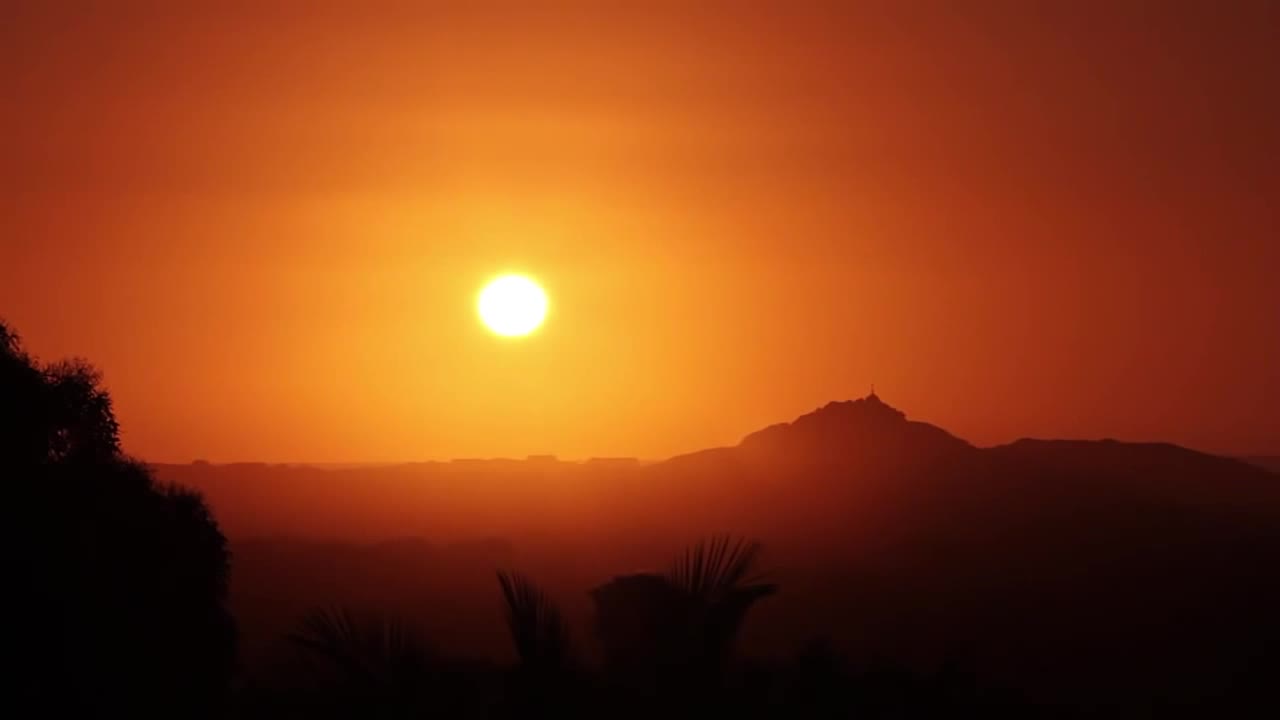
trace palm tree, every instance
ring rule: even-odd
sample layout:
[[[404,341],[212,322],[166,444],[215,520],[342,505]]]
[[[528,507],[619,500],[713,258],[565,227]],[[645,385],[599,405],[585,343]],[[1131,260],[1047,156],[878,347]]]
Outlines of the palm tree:
[[[570,648],[568,628],[561,612],[547,596],[525,576],[512,572],[499,571],[497,575],[506,607],[506,621],[522,668],[540,675],[563,671],[570,666]]]
[[[759,543],[722,536],[701,541],[684,552],[664,575],[645,573],[619,577],[593,590],[597,613],[597,626],[613,681],[632,685],[638,689],[678,694],[710,696],[719,688],[746,612],[759,600],[776,592],[777,586],[766,581],[756,569],[760,552]]]
[[[561,612],[549,598],[527,578],[517,573],[499,571],[497,575],[506,608],[506,620],[519,663],[507,689],[503,715],[515,717],[574,716],[575,690],[580,689],[570,683],[574,677],[568,628]]]
[[[692,649],[694,664],[707,679],[719,677],[733,651],[738,634],[747,612],[756,602],[775,593],[778,586],[765,581],[765,577],[756,569],[761,547],[758,542],[724,536],[718,536],[701,541],[687,549],[674,563],[664,577],[669,584],[683,593],[689,604],[694,633]]]
[[[338,710],[344,701],[361,712],[387,717],[412,716],[425,707],[430,680],[432,654],[422,636],[414,629],[397,619],[377,614],[360,617],[348,608],[319,608],[303,618],[297,631],[287,637],[299,648],[323,691],[333,694],[334,706],[329,710]]]

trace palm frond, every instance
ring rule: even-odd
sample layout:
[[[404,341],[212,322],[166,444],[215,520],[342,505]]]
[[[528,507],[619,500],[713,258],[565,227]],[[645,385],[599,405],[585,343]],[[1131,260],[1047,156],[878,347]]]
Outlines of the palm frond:
[[[360,619],[349,608],[319,608],[304,617],[297,631],[287,636],[290,641],[306,652],[324,661],[349,679],[363,681],[390,681],[395,676],[421,668],[429,654],[426,643],[415,630],[397,619],[374,614]]]
[[[738,590],[762,583],[764,578],[755,569],[761,548],[759,543],[744,539],[735,539],[726,535],[714,537],[701,541],[690,547],[678,558],[666,576],[667,581],[693,597],[708,603],[714,603]]]
[[[765,580],[765,576],[756,569],[762,546],[757,542],[725,536],[717,536],[699,542],[689,548],[678,558],[664,580],[688,598],[690,614],[688,620],[693,623],[694,646],[685,649],[693,666],[712,676],[722,674],[727,658],[731,655],[736,638],[748,611],[758,601],[775,593],[778,586]]]
[[[563,668],[567,664],[569,649],[568,627],[559,609],[540,589],[524,576],[513,572],[498,571],[497,575],[505,603],[507,623],[517,655],[525,668],[544,670]]]

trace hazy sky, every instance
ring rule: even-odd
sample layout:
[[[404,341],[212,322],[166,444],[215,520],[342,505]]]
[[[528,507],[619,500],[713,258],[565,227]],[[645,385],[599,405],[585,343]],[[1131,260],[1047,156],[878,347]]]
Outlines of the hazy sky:
[[[1280,2],[893,2],[742,10],[737,3],[458,4],[429,11],[368,2],[318,12],[311,3],[182,3],[66,3],[4,3],[0,38],[0,312],[42,358],[82,354],[105,370],[129,451],[152,460],[375,460],[529,454],[661,456],[723,443],[831,400],[864,395],[872,382],[888,402],[983,445],[1027,435],[1167,440],[1222,452],[1280,452]],[[545,328],[521,342],[498,341],[476,322],[474,295],[486,277],[513,268],[539,278],[552,298]]]

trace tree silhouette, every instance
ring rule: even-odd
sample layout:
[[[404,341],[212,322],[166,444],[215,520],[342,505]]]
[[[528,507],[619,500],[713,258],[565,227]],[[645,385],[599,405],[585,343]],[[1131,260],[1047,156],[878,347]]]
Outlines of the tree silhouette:
[[[558,672],[570,665],[568,628],[560,611],[541,590],[525,577],[517,573],[499,571],[497,575],[503,595],[506,611],[506,620],[521,667],[537,673]]]
[[[707,671],[720,672],[731,653],[746,612],[759,600],[775,593],[778,586],[768,582],[755,570],[761,548],[757,542],[721,536],[700,542],[686,550],[666,575],[667,581],[683,592],[690,601],[695,614],[692,621],[698,630],[703,662]]]
[[[297,631],[289,635],[289,639],[306,652],[321,660],[353,683],[373,685],[395,684],[399,678],[411,678],[425,667],[429,654],[426,643],[416,631],[400,621],[378,615],[360,618],[348,608],[315,610],[306,616]]]
[[[348,608],[320,608],[306,615],[288,639],[299,649],[310,680],[310,692],[323,698],[323,706],[312,710],[326,716],[395,718],[422,716],[431,705],[433,651],[418,630],[397,619],[375,613],[360,615]]]
[[[42,366],[24,351],[16,334],[0,322],[0,471],[6,480],[18,554],[8,583],[23,621],[6,649],[18,676],[18,686],[48,714],[213,716],[221,712],[234,666],[235,632],[226,604],[229,558],[226,542],[200,496],[189,490],[156,484],[146,466],[122,456],[110,397],[97,371],[80,359]]]
[[[760,551],[759,543],[725,536],[702,541],[687,549],[664,575],[642,573],[617,578],[593,591],[597,614],[597,624],[607,669],[613,680],[646,694],[673,695],[698,702],[708,702],[720,691],[739,630],[748,610],[759,600],[777,591],[776,585],[764,581],[755,570]]]
[[[567,625],[559,608],[529,579],[518,573],[499,571],[497,575],[503,596],[507,624],[519,663],[507,689],[506,714],[530,715],[563,714],[569,712],[574,688],[570,686],[574,668]]]

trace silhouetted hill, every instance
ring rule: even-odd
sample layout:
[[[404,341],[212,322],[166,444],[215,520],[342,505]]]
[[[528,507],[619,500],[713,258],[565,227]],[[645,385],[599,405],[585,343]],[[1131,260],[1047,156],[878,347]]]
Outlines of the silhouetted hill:
[[[1060,502],[1095,504],[1126,502],[1189,504],[1206,513],[1233,510],[1250,515],[1280,513],[1280,496],[1274,476],[1251,464],[1170,445],[1096,441],[1021,440],[1004,446],[977,448],[933,425],[913,420],[873,395],[859,400],[831,403],[801,417],[749,434],[736,446],[710,449],[647,465],[634,462],[564,462],[542,457],[525,460],[485,459],[324,469],[300,465],[233,464],[155,465],[160,478],[199,488],[217,511],[230,537],[287,536],[373,540],[415,535],[439,541],[501,535],[505,537],[593,537],[597,533],[697,534],[709,526],[802,541],[824,538],[835,543],[942,522],[960,512],[993,517]]]
[[[1030,475],[1046,480],[1069,478],[1100,496],[1127,493],[1133,498],[1154,502],[1176,502],[1203,510],[1233,507],[1241,511],[1275,512],[1280,498],[1280,485],[1274,476],[1240,460],[1201,453],[1171,444],[1151,443],[1126,443],[1113,440],[1091,441],[1052,441],[1024,439],[1014,443],[985,450],[994,469],[1001,474]]]
[[[1246,462],[1261,468],[1266,469],[1274,473],[1280,473],[1280,456],[1248,456],[1240,459]]]
[[[933,425],[907,419],[905,413],[890,406],[873,394],[863,399],[830,403],[789,423],[779,423],[748,435],[737,446],[755,458],[769,458],[776,461],[827,462],[839,465],[859,465],[877,462],[914,463],[950,457],[974,449],[970,444]]]
[[[160,466],[158,475],[202,489],[233,540],[263,534],[375,540],[417,535],[436,541],[502,536],[518,550],[522,567],[543,580],[580,628],[589,628],[585,591],[614,576],[653,569],[689,538],[727,531],[763,539],[781,591],[744,628],[744,640],[755,652],[786,653],[812,637],[824,637],[855,661],[881,660],[926,669],[957,658],[992,682],[1046,699],[1083,698],[1135,708],[1159,702],[1202,708],[1255,691],[1277,666],[1273,648],[1280,647],[1280,576],[1280,485],[1276,475],[1247,463],[1164,444],[1029,440],[981,449],[871,397],[834,404],[747,436],[742,442],[652,464],[485,460],[332,470],[276,466]],[[331,553],[333,561],[286,562],[321,578],[289,584],[360,596],[372,580],[352,565],[404,569],[403,587],[416,587],[414,548],[400,545]],[[279,560],[263,561],[264,546],[236,545],[237,571],[256,587],[232,586],[238,601],[269,602]],[[493,637],[456,614],[451,637]],[[478,601],[462,590],[438,588],[450,608]],[[375,580],[384,590],[397,587],[395,572]]]
[[[1279,639],[1280,625],[1269,610],[1280,598],[1273,566],[1280,562],[1280,484],[1275,476],[1248,464],[1167,444],[1025,440],[993,448],[975,448],[930,425],[916,423],[875,399],[831,404],[792,423],[773,426],[731,448],[679,458],[652,469],[654,485],[669,484],[665,491],[648,488],[650,513],[656,516],[666,495],[682,497],[700,522],[763,534],[796,571],[777,603],[760,611],[774,629],[789,623],[793,637],[833,628],[841,646],[927,664],[957,654],[1013,684],[1052,696],[1074,692],[1109,698],[1149,696],[1177,686],[1188,704],[1228,693],[1263,661],[1263,638]],[[722,497],[692,489],[718,483],[732,482],[739,492]]]

